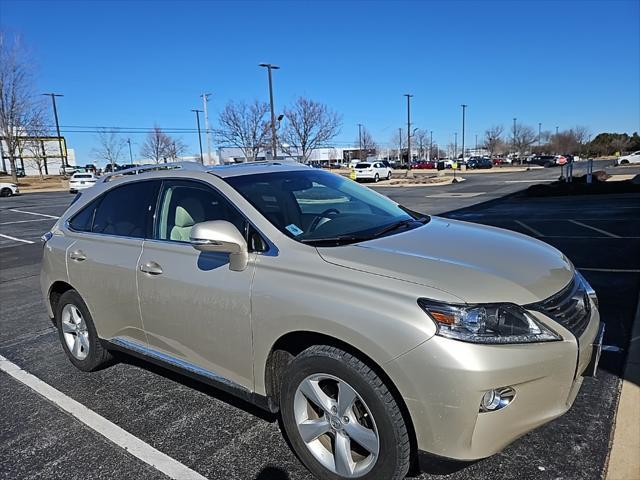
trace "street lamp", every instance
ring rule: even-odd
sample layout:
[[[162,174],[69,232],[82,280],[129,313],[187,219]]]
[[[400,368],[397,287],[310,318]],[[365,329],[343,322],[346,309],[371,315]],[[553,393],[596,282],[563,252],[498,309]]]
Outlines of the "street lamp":
[[[538,146],[540,150],[541,142],[541,125],[542,125],[539,121],[538,127],[539,125],[538,140]]]
[[[258,66],[268,68],[269,93],[270,101],[271,128],[272,136],[272,155],[273,159],[277,159],[277,144],[276,129],[274,107],[273,95],[272,76],[272,71],[280,68],[281,67],[271,64],[266,63],[262,63]]]
[[[63,94],[49,93],[45,93],[41,95],[51,96],[52,101],[57,133],[60,152],[61,161],[63,168],[63,172],[67,175],[64,169],[67,165],[67,156],[63,154],[62,140],[60,131],[57,111],[55,98],[64,96]]]
[[[465,112],[468,105],[467,104],[463,104],[461,105],[462,109],[462,159],[464,162],[465,152]]]
[[[516,126],[517,118],[514,117],[513,120],[513,139],[514,157],[514,161],[515,163],[516,147]]]
[[[359,153],[358,158],[361,162],[362,160],[362,124],[358,123],[359,141]]]
[[[411,128],[410,105],[410,99],[414,96],[411,94],[403,94],[407,99],[407,138],[408,154],[407,161],[408,171],[411,167]]]
[[[127,140],[127,141],[129,149],[130,157],[130,163],[133,164],[132,152],[131,141],[129,137]]]
[[[197,126],[199,143],[200,157],[201,163],[204,164],[203,157],[203,152],[201,134],[200,122],[199,117],[199,113],[203,113],[203,110],[194,109],[190,110],[196,114],[196,116]]]

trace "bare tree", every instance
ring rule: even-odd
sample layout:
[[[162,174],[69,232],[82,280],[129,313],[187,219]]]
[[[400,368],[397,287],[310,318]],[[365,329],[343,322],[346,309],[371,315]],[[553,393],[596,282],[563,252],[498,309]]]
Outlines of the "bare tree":
[[[485,131],[485,139],[484,144],[485,148],[489,151],[490,156],[493,156],[503,142],[502,137],[504,130],[503,126],[499,125],[495,125]]]
[[[97,136],[98,146],[93,149],[91,153],[94,157],[105,161],[106,163],[111,165],[111,171],[115,172],[115,166],[119,161],[125,148],[126,142],[116,131],[111,130],[101,129]]]
[[[284,108],[284,113],[287,123],[281,137],[283,150],[290,155],[295,152],[303,163],[307,161],[314,149],[324,146],[340,133],[342,123],[341,116],[330,109],[325,105],[300,96],[291,107]]]
[[[171,157],[171,145],[172,141],[170,137],[164,133],[160,127],[156,125],[148,135],[140,150],[141,156],[150,160],[156,163],[165,162]]]
[[[366,160],[367,157],[371,155],[375,155],[377,149],[377,145],[370,132],[363,126],[356,142],[358,146],[362,148],[362,153],[364,154],[364,158],[358,158],[361,160]]]
[[[44,177],[44,173],[47,169],[47,156],[42,138],[47,136],[49,132],[42,109],[37,107],[33,109],[26,127],[26,131],[27,137],[22,139],[19,143],[18,149],[21,157],[29,164],[37,169],[41,181]]]
[[[426,130],[418,129],[413,135],[414,140],[414,144],[418,151],[418,158],[422,160],[426,159],[426,153],[428,149],[429,145],[429,134]]]
[[[516,151],[520,156],[526,154],[529,149],[537,140],[537,134],[532,127],[518,123],[517,123],[512,133],[513,135],[513,144]]]
[[[267,114],[270,108],[267,103],[256,100],[251,104],[230,101],[221,112],[218,119],[220,127],[213,132],[220,142],[240,149],[247,161],[254,161],[260,151],[269,141],[270,125]]]
[[[167,149],[168,158],[169,158],[173,161],[177,161],[179,157],[185,154],[187,147],[185,143],[179,138],[175,138],[168,137],[169,143]]]
[[[21,137],[25,135],[34,115],[38,110],[36,102],[34,101],[32,73],[29,68],[29,58],[26,52],[22,47],[18,37],[9,42],[5,33],[0,31],[0,135],[4,140],[11,170],[13,181],[17,183],[16,161],[18,157]]]

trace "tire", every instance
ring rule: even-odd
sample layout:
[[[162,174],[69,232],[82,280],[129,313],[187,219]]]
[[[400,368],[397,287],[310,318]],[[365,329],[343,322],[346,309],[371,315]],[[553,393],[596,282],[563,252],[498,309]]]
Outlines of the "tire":
[[[77,369],[84,371],[94,371],[111,360],[111,355],[103,346],[98,336],[91,316],[85,303],[76,290],[69,290],[60,297],[56,307],[55,318],[60,340],[67,356]],[[79,347],[76,353],[75,347],[79,341]],[[74,338],[79,340],[75,342]],[[78,323],[78,315],[80,320]]]
[[[374,181],[376,184],[379,180],[379,175],[377,172],[374,177]]]
[[[11,189],[7,188],[2,188],[4,189],[0,190],[0,197],[8,197],[12,196],[13,193]]]
[[[622,165],[627,165],[629,164],[629,160],[625,160],[627,159],[623,160],[619,163]]]
[[[389,180],[390,180],[392,175],[391,172],[388,172],[386,179]]]
[[[283,377],[280,398],[281,418],[284,431],[294,452],[306,467],[319,479],[342,480],[346,478],[399,480],[405,477],[410,465],[410,444],[408,431],[399,407],[389,389],[376,373],[358,358],[338,348],[320,345],[310,347],[298,355],[287,367]],[[343,408],[337,400],[337,391],[343,391],[347,397],[356,398],[348,402],[343,402]],[[308,431],[310,422],[315,421],[323,430]],[[299,425],[304,425],[308,444],[303,439]],[[336,462],[336,458],[351,458],[345,462]],[[333,455],[337,451],[347,452],[347,455]],[[315,397],[308,392],[317,392],[319,396]],[[321,402],[326,407],[318,407]]]

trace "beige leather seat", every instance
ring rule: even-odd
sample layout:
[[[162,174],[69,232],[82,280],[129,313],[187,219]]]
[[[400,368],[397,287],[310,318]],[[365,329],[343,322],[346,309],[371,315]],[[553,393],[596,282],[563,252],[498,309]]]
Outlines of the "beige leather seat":
[[[181,200],[175,211],[175,223],[170,232],[170,239],[178,241],[189,241],[192,227],[196,224],[204,221],[204,210],[200,201],[193,198],[186,198]]]

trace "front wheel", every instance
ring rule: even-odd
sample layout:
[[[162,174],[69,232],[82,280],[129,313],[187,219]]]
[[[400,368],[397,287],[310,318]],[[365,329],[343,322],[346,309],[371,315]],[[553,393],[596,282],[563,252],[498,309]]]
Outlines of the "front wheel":
[[[379,180],[379,175],[377,172],[374,177],[374,181],[376,184]]]
[[[11,189],[7,188],[2,188],[4,189],[0,190],[0,197],[8,197],[12,196],[13,193]]]
[[[318,478],[334,480],[357,478],[366,480],[379,479],[400,480],[407,474],[410,462],[410,448],[408,431],[398,404],[380,377],[358,358],[338,348],[327,346],[312,346],[300,354],[288,365],[283,379],[280,400],[283,427],[294,451],[307,468]]]
[[[388,172],[387,177],[386,176],[387,180],[390,180],[392,175],[391,172]]]

